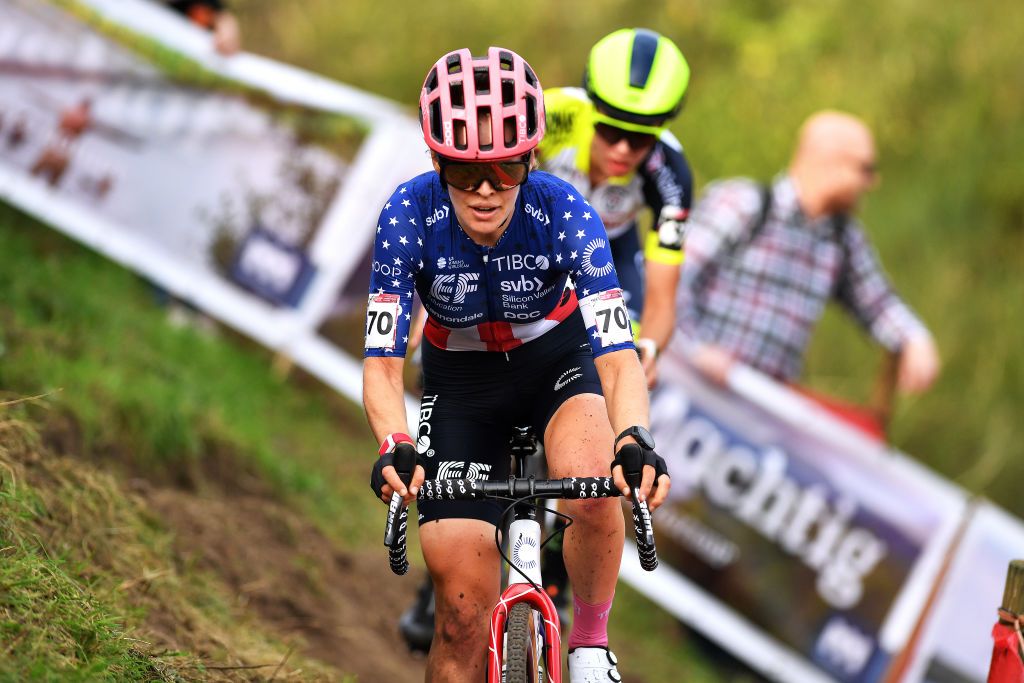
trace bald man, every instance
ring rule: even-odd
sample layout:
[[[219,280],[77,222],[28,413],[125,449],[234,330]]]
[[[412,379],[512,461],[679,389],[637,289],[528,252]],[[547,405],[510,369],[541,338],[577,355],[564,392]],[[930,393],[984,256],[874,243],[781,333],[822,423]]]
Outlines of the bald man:
[[[939,358],[930,334],[922,322],[893,291],[854,213],[861,197],[877,184],[876,150],[871,132],[862,121],[844,112],[824,111],[811,116],[802,127],[790,167],[766,187],[744,178],[712,183],[691,214],[687,251],[679,292],[679,325],[694,365],[710,378],[722,385],[735,362],[745,363],[783,382],[797,381],[807,344],[828,300],[835,298],[884,347],[900,354],[897,385],[903,392],[919,392],[931,385],[939,371]]]

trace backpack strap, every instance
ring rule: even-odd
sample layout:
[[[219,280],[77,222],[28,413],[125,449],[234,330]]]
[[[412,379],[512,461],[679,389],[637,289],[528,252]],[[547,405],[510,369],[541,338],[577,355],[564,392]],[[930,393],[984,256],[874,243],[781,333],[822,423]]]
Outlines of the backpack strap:
[[[735,253],[737,249],[753,242],[765,226],[772,206],[773,198],[771,183],[761,183],[759,187],[761,198],[759,210],[744,229],[726,245],[722,253],[725,260],[731,259]],[[849,222],[849,214],[834,214],[831,223],[832,233],[841,250],[841,258],[838,275],[834,289],[837,290],[846,275],[850,260],[849,248],[845,238],[846,229]]]
[[[723,256],[730,260],[738,248],[754,241],[765,225],[772,205],[772,189],[770,183],[761,183],[759,187],[761,197],[759,210],[748,224],[734,239],[730,240],[723,251]]]
[[[833,286],[832,295],[835,296],[847,275],[851,259],[848,246],[846,242],[846,230],[849,220],[848,214],[837,214],[832,217],[831,226],[833,237],[836,241],[840,249],[840,261],[836,279]]]

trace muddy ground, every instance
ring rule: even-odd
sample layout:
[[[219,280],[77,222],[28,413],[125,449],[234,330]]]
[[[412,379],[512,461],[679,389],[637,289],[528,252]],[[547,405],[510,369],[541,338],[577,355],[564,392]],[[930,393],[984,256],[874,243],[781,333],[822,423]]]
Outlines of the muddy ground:
[[[398,616],[412,601],[423,574],[415,567],[403,578],[391,574],[384,546],[357,553],[341,550],[312,523],[276,497],[268,485],[242,457],[212,443],[203,458],[168,467],[142,466],[110,444],[93,451],[84,447],[81,431],[72,414],[49,412],[42,435],[48,453],[83,460],[101,469],[117,471],[130,493],[138,497],[159,524],[172,532],[176,569],[183,576],[195,567],[221,580],[243,615],[305,655],[335,668],[338,681],[345,675],[357,675],[359,683],[418,683],[424,679],[424,656],[408,652],[397,630]],[[190,651],[209,663],[224,655],[225,643],[191,623],[190,615],[141,595],[146,610],[145,637],[155,651]],[[269,680],[274,668],[221,667],[217,671],[231,680]],[[308,677],[322,681],[323,676],[315,673]]]
[[[141,486],[141,492],[157,516],[176,534],[175,549],[184,565],[193,564],[222,578],[244,609],[255,614],[261,624],[312,657],[336,667],[339,671],[357,675],[360,682],[389,681],[414,683],[423,680],[423,660],[407,652],[397,632],[395,605],[403,607],[411,602],[419,575],[397,578],[390,573],[383,548],[379,553],[357,554],[339,551],[311,523],[276,501],[263,496],[243,493],[218,497],[200,496],[177,488]],[[151,614],[147,625],[172,647],[174,643],[188,644],[188,634],[182,632],[183,624],[166,623],[159,614]]]

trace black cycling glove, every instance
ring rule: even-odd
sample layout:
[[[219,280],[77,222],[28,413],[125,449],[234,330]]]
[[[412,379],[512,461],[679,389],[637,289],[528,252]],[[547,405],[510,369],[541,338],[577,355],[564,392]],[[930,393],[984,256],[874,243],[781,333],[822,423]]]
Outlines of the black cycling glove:
[[[642,475],[642,468],[646,465],[654,466],[655,472],[654,486],[657,486],[657,481],[663,474],[668,475],[667,465],[664,459],[656,453],[654,449],[645,448],[635,443],[622,445],[616,453],[611,465],[612,470],[617,466],[622,466],[624,476],[629,482],[629,475],[637,475],[637,482]]]
[[[416,466],[423,464],[414,444],[407,442],[399,442],[390,450],[382,454],[374,464],[371,472],[370,485],[375,496],[379,499],[382,495],[383,486],[387,483],[383,475],[383,469],[388,466],[394,466],[399,475],[407,485],[411,482]]]

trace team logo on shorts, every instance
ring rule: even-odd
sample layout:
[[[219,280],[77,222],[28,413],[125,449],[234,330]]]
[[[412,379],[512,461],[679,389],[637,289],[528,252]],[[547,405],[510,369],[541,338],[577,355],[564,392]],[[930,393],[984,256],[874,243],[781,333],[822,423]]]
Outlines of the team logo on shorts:
[[[482,480],[486,479],[492,469],[491,465],[481,463],[458,461],[445,461],[440,463],[438,468],[437,479],[453,479]]]
[[[421,399],[419,418],[419,424],[417,434],[417,451],[428,458],[434,457],[435,451],[431,446],[431,435],[432,429],[431,418],[438,399],[438,395],[425,395]]]
[[[558,378],[554,384],[554,390],[559,391],[573,381],[582,377],[581,367],[577,366],[563,372]]]

